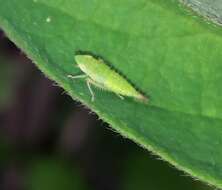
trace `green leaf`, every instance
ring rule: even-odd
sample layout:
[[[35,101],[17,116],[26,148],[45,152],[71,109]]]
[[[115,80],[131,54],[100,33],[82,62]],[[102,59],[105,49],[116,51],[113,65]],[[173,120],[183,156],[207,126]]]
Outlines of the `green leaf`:
[[[177,167],[200,179],[222,188],[222,132],[221,128],[222,124],[222,76],[221,72],[222,68],[222,44],[221,29],[207,24],[199,18],[195,17],[176,1],[154,0],[50,0],[46,1],[42,0],[0,0],[0,25],[6,33],[36,64],[47,76],[54,80],[60,85],[75,99],[79,100],[98,114],[100,118],[109,123],[118,132],[157,154]],[[80,50],[93,53],[102,57],[106,60],[116,69],[125,75],[140,90],[150,96],[150,103],[146,105],[129,98],[122,100],[113,93],[101,91],[94,89],[96,96],[95,102],[90,101],[90,95],[84,80],[72,80],[66,76],[80,73],[79,69],[75,67],[74,56],[75,52]]]

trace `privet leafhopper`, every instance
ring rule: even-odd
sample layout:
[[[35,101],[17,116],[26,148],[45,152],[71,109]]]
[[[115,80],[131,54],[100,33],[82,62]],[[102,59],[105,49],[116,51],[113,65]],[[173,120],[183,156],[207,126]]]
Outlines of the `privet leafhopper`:
[[[147,102],[148,98],[136,90],[131,83],[126,80],[128,79],[126,79],[108,65],[100,58],[95,58],[94,56],[90,55],[76,55],[75,58],[77,65],[81,70],[84,74],[74,76],[72,75],[68,75],[69,78],[77,79],[78,78],[83,78],[85,79],[90,92],[92,96],[92,101],[94,101],[94,97],[95,97],[91,87],[91,84],[95,85],[95,86],[100,88],[114,93],[120,97],[122,100],[124,95],[125,96],[132,97],[140,101]]]

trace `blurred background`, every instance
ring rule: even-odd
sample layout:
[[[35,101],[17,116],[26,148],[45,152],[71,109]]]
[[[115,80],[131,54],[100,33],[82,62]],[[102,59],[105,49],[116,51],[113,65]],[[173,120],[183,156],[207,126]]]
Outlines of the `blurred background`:
[[[110,129],[109,125],[100,120],[86,108],[79,103],[74,101],[60,88],[52,81],[48,80],[24,54],[0,31],[0,190],[75,190],[178,190],[206,190],[211,188],[185,175],[184,173],[177,170],[167,163],[160,160],[155,156]]]

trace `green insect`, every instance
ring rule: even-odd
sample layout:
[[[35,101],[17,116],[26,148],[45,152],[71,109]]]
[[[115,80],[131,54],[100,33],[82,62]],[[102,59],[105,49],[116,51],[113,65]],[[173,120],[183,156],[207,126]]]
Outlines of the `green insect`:
[[[81,78],[85,78],[87,85],[92,96],[92,101],[94,101],[95,97],[91,87],[90,85],[92,84],[100,88],[114,93],[120,97],[122,99],[124,99],[123,96],[133,97],[134,98],[141,101],[146,102],[148,101],[148,98],[136,90],[125,78],[115,71],[108,66],[103,60],[99,58],[99,59],[96,58],[91,55],[76,55],[75,58],[76,63],[77,61],[77,65],[81,70],[84,74],[74,76],[70,75],[68,75],[68,77],[74,79]]]

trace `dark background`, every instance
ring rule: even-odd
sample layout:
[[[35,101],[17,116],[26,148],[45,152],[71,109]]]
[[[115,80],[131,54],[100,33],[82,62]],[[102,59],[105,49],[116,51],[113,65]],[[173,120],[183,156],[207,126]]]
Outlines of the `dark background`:
[[[4,33],[0,31],[0,190],[58,190],[62,189],[67,190],[145,190],[149,189],[154,190],[194,190],[211,189],[209,187],[188,177],[182,172],[178,171],[166,162],[160,161],[158,157],[150,155],[151,153],[143,149],[132,142],[122,137],[111,129],[108,124],[101,121],[96,115],[79,103],[74,101],[60,88],[52,81],[48,80],[24,54],[11,42],[5,37]]]

